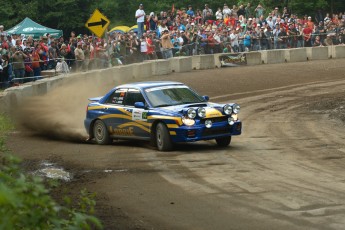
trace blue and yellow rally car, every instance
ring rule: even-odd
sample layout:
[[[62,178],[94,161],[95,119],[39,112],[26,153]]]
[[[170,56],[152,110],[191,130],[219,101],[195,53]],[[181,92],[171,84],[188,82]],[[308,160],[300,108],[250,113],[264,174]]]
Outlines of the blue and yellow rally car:
[[[97,143],[102,145],[111,143],[113,139],[133,139],[148,140],[161,151],[168,151],[172,149],[174,143],[183,142],[194,142],[194,141],[215,139],[218,145],[224,147],[229,145],[231,141],[231,136],[241,134],[242,124],[238,117],[240,106],[234,103],[224,104],[219,104],[208,102],[208,96],[201,96],[187,86],[179,82],[161,81],[153,82],[141,82],[122,85],[114,88],[103,97],[91,98],[87,108],[86,118],[84,122],[85,127],[89,135],[90,139],[94,138]]]

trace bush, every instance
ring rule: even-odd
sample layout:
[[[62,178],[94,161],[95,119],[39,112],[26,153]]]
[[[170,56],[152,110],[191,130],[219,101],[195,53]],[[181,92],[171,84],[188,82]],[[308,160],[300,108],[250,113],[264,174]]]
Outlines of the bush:
[[[68,201],[66,206],[62,206],[56,203],[51,197],[42,178],[31,175],[26,175],[20,167],[20,160],[9,153],[5,148],[4,141],[6,133],[13,128],[9,120],[0,114],[0,150],[1,154],[0,171],[0,229],[92,229],[103,229],[99,220],[93,216],[95,203],[94,198],[96,194],[88,194],[85,190],[81,191],[80,199],[77,208],[73,208]],[[70,200],[67,197],[66,201]]]

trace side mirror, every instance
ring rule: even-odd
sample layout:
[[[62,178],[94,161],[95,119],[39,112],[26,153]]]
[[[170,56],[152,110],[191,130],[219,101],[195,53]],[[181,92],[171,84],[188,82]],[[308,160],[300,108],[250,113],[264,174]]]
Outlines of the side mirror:
[[[134,105],[135,108],[139,108],[144,109],[145,108],[145,104],[142,102],[135,102]]]
[[[206,95],[204,96],[203,97],[206,102],[209,101],[209,96]]]

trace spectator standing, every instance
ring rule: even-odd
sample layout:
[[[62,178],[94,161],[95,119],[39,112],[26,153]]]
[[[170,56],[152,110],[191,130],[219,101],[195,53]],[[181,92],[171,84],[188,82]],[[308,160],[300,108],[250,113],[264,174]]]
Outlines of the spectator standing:
[[[2,61],[1,60],[2,71],[0,71],[0,83],[1,87],[0,88],[5,89],[9,87],[10,75],[11,77],[12,71],[12,66],[9,60],[9,56],[7,54],[3,54],[1,57]]]
[[[267,26],[267,27],[264,31],[265,34],[267,39],[267,49],[269,50],[273,48],[272,41],[273,43],[273,33],[271,27]]]
[[[181,38],[181,42],[178,36],[177,37],[177,33],[174,33],[173,35],[173,39],[172,37],[171,41],[174,47],[172,51],[173,52],[173,56],[175,56],[176,53],[180,54],[178,53],[181,49],[182,44],[183,46],[183,41]]]
[[[300,24],[298,25],[298,29],[297,44],[297,48],[305,47],[304,46],[304,40],[303,29],[304,29],[302,25]]]
[[[323,43],[323,42],[326,37],[326,33],[324,32],[326,32],[323,21],[320,21],[317,27],[316,26],[316,31],[314,32],[320,36],[321,43]]]
[[[157,36],[156,32],[153,32],[152,34],[152,38],[151,38],[155,47],[154,49],[156,58],[160,59],[164,59],[163,58],[161,50],[161,45],[160,41],[157,37]]]
[[[32,81],[32,78],[34,74],[33,71],[32,61],[31,52],[32,52],[31,48],[25,48],[23,52],[25,53],[27,57],[26,57],[24,61],[25,67],[25,78],[27,78],[23,81],[26,82]]]
[[[147,43],[147,53],[149,60],[153,60],[157,59],[157,57],[155,53],[155,47],[152,37],[153,39],[153,33],[150,33],[147,37],[146,41]]]
[[[223,16],[221,8],[219,7],[215,15],[216,16],[216,20],[222,20],[223,18]]]
[[[231,10],[226,3],[225,3],[223,7],[223,12],[222,10],[223,15],[228,15],[228,16],[232,15],[232,11]]]
[[[37,44],[32,54],[32,62],[33,74],[35,78],[36,76],[35,80],[38,80],[38,77],[41,76],[40,60],[39,49],[39,44]]]
[[[83,71],[87,71],[89,70],[90,58],[91,52],[90,47],[91,46],[85,43],[82,45],[82,49],[84,52],[84,58],[83,65],[82,67]]]
[[[183,44],[182,51],[186,53],[186,55],[192,55],[193,49],[192,45],[190,45],[190,40],[191,42],[189,35],[188,37],[189,33],[190,32],[180,31],[180,37],[182,38],[183,42]]]
[[[308,16],[308,18],[307,22],[306,22],[309,28],[313,30],[314,28],[314,22],[313,24],[311,16]]]
[[[279,38],[280,28],[279,24],[276,24],[276,25],[273,31],[274,47],[274,49],[278,49],[280,48],[279,43]]]
[[[241,4],[237,12],[238,18],[241,14],[244,18],[246,14],[243,4]]]
[[[149,60],[148,59],[148,54],[147,56],[148,50],[148,45],[146,39],[146,33],[144,33],[142,37],[140,39],[140,47],[141,57],[141,61]]]
[[[303,31],[304,42],[304,46],[307,47],[311,47],[312,45],[311,41],[312,29],[307,25],[309,24],[305,23]]]
[[[279,48],[282,49],[286,49],[287,47],[287,33],[285,27],[281,27],[281,30],[278,36],[279,36]]]
[[[150,31],[156,31],[157,29],[157,20],[158,22],[157,16],[155,16],[154,12],[151,12],[148,19],[149,27],[148,27]]]
[[[239,52],[243,52],[245,51],[244,40],[245,32],[242,27],[239,27],[238,29],[239,39],[238,37],[239,41]]]
[[[238,34],[235,29],[232,29],[231,33],[229,37],[230,37],[231,47],[234,52],[237,53],[239,52]]]
[[[289,11],[287,7],[284,7],[283,9],[282,18],[290,18],[290,14]]]
[[[260,49],[263,50],[267,50],[268,48],[268,41],[267,36],[265,32],[265,28],[263,25],[260,29],[259,34],[258,32],[258,36],[260,43]]]
[[[252,40],[252,49],[253,51],[257,51],[261,50],[260,43],[260,31],[261,29],[259,23],[256,28],[254,30],[253,29],[251,34]]]
[[[248,52],[251,50],[251,38],[252,40],[250,33],[251,32],[247,30],[245,33],[244,38],[243,45],[244,43],[245,51]]]
[[[247,3],[247,6],[245,8],[245,17],[248,18],[253,16],[252,13],[252,8],[251,3]],[[257,18],[259,18],[258,16]]]
[[[205,7],[202,13],[202,16],[205,21],[206,16],[213,16],[213,12],[212,9],[210,9],[208,4],[205,4]]]
[[[298,32],[296,28],[294,23],[290,23],[289,26],[289,28],[287,32],[288,38],[288,43],[290,48],[297,48],[297,40]]]
[[[48,69],[55,69],[58,56],[58,51],[55,40],[51,40],[50,44],[50,48],[48,50],[49,61],[48,62]]]
[[[84,52],[82,48],[82,43],[80,42],[78,42],[77,47],[74,51],[76,61],[75,65],[76,63],[76,71],[81,71],[83,67],[83,63],[85,58]]]
[[[272,29],[274,28],[274,25],[273,20],[271,15],[269,15],[269,16],[266,20],[268,26]]]
[[[145,11],[142,9],[144,8],[143,4],[140,4],[138,9],[135,14],[135,18],[137,19],[138,31],[138,37],[141,38],[144,32],[145,15]]]
[[[162,37],[161,35],[161,40],[162,48],[163,58],[167,59],[173,57],[172,51],[173,45],[171,41],[170,34],[169,35],[169,30],[165,30],[163,33]]]
[[[236,5],[233,5],[232,11],[231,11],[234,18],[237,19],[239,15],[237,14],[238,8]]]
[[[11,57],[13,61],[13,69],[15,76],[15,77],[19,79],[18,83],[23,83],[24,78],[25,74],[25,66],[24,61],[26,57],[27,59],[27,55],[23,53],[23,51],[19,49],[21,48],[16,48],[14,53],[13,53]]]
[[[195,15],[194,11],[193,10],[192,5],[189,5],[188,7],[187,14],[191,16],[192,17],[196,16]]]

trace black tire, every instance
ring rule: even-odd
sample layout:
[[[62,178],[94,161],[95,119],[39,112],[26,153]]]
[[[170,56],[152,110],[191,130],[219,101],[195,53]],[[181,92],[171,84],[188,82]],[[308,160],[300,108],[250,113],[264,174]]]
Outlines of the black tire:
[[[227,147],[231,142],[231,136],[227,137],[218,138],[216,139],[217,145],[220,147]]]
[[[109,133],[106,126],[103,121],[99,120],[96,120],[93,127],[93,133],[95,140],[98,143],[96,144],[105,145],[109,144],[113,141],[112,140],[109,135]]]
[[[163,123],[158,123],[156,127],[156,131],[155,135],[156,137],[156,141],[157,147],[159,151],[168,151],[172,150],[173,146],[170,136],[167,126]]]

